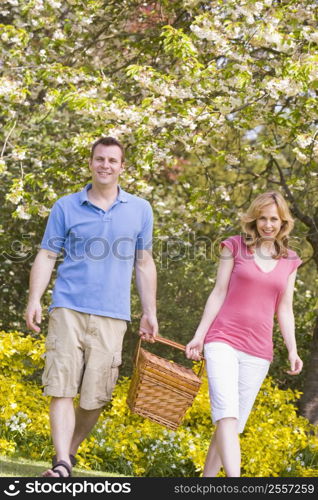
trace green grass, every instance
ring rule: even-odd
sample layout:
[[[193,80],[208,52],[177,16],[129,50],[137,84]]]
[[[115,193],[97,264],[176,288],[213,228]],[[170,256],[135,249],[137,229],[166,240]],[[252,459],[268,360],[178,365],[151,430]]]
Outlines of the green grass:
[[[42,473],[52,465],[48,462],[34,461],[23,459],[14,459],[11,457],[0,456],[0,477],[41,477]],[[75,467],[72,474],[75,477],[124,477],[119,474],[102,471],[93,471],[81,470]]]

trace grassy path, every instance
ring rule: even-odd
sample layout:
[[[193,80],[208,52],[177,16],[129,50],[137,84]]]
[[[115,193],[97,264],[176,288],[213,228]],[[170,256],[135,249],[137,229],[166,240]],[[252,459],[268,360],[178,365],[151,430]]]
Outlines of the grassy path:
[[[0,477],[40,477],[45,469],[49,468],[50,464],[47,462],[33,461],[25,459],[15,459],[3,456],[0,456]],[[94,471],[87,471],[81,470],[76,467],[73,470],[73,477],[124,477],[119,474],[102,471],[98,472]]]

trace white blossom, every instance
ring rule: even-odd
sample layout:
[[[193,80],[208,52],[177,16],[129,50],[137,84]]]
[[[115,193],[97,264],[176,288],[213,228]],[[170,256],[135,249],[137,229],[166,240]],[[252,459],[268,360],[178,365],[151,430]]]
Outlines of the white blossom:
[[[309,37],[309,41],[311,41],[317,43],[318,43],[318,30],[317,30],[313,32],[312,32]]]
[[[240,160],[235,156],[232,154],[228,154],[225,158],[226,161],[231,165],[238,165],[240,164]]]
[[[58,29],[54,32],[53,37],[53,39],[57,40],[61,40],[65,39],[65,35],[62,30]]]
[[[85,91],[79,92],[77,92],[77,95],[80,97],[84,97],[89,98],[96,97],[98,94],[98,89],[95,87],[91,87]]]
[[[313,147],[313,154],[316,159],[318,159],[318,141],[315,141],[315,143]]]
[[[297,95],[301,90],[301,84],[289,78],[285,78],[281,79],[273,79],[269,81],[265,84],[265,88],[274,99],[276,99],[279,97],[279,93],[283,93],[285,96],[289,97]]]
[[[43,49],[42,48],[39,52],[39,54],[41,58],[41,59],[46,60],[47,58],[47,54],[45,50]]]
[[[20,149],[14,149],[12,152],[12,158],[15,160],[24,160],[26,157],[26,150]]]
[[[93,21],[92,17],[84,17],[80,20],[85,24],[91,24]]]
[[[57,0],[48,0],[49,5],[54,9],[62,7],[61,6],[62,4],[63,3]]]
[[[312,27],[308,26],[304,26],[302,30],[302,35],[307,41],[311,42],[318,43],[318,30],[312,31]]]
[[[318,80],[318,66],[317,64],[313,64],[311,68],[309,73],[308,78],[310,82]]]
[[[39,216],[44,218],[48,216],[50,212],[50,209],[48,207],[41,205],[38,209],[38,214]]]
[[[297,136],[296,140],[298,144],[301,148],[305,148],[311,144],[313,140],[313,138],[308,134],[302,134],[298,136]]]
[[[131,129],[130,128],[128,125],[124,124],[121,125],[116,127],[108,129],[108,134],[113,137],[119,139],[120,137],[121,136],[129,133]]]
[[[0,97],[1,95],[4,96],[9,95],[15,93],[19,87],[19,85],[17,82],[6,77],[2,77],[1,79],[0,77]]]
[[[301,163],[304,164],[308,163],[309,159],[306,155],[297,148],[294,148],[293,151],[296,155],[297,160]]]
[[[27,418],[27,414],[26,414],[22,412],[18,412],[17,415],[12,415],[8,421],[6,422],[6,426],[12,431],[16,431],[21,432],[25,430],[27,426],[31,421],[31,419]],[[16,403],[15,406],[11,403],[11,408],[16,407]]]
[[[25,205],[20,205],[16,208],[15,213],[15,214],[19,219],[28,220],[32,217],[31,216],[26,210],[24,206]]]
[[[34,0],[33,9],[37,10],[39,11],[44,9],[43,0]]]

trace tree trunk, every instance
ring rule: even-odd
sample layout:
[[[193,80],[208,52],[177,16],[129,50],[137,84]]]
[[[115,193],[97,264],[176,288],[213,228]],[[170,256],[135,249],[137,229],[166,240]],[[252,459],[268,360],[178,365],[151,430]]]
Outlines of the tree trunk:
[[[310,351],[310,356],[307,368],[307,372],[306,377],[303,395],[300,399],[300,410],[301,414],[305,417],[312,423],[316,425],[318,424],[318,317],[317,315],[314,330],[312,343]]]

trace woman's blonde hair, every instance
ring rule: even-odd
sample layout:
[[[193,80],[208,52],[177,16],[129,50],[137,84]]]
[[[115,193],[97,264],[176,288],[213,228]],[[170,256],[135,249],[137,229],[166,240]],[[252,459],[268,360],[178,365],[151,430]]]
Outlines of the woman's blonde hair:
[[[277,255],[273,258],[287,257],[288,241],[288,237],[294,226],[294,222],[287,204],[282,195],[278,192],[274,191],[270,191],[257,196],[246,211],[241,218],[241,225],[244,232],[243,238],[246,245],[250,248],[255,247],[260,239],[260,236],[257,230],[256,220],[260,215],[262,210],[269,205],[275,204],[279,215],[282,221],[281,229],[277,235],[274,242]]]

